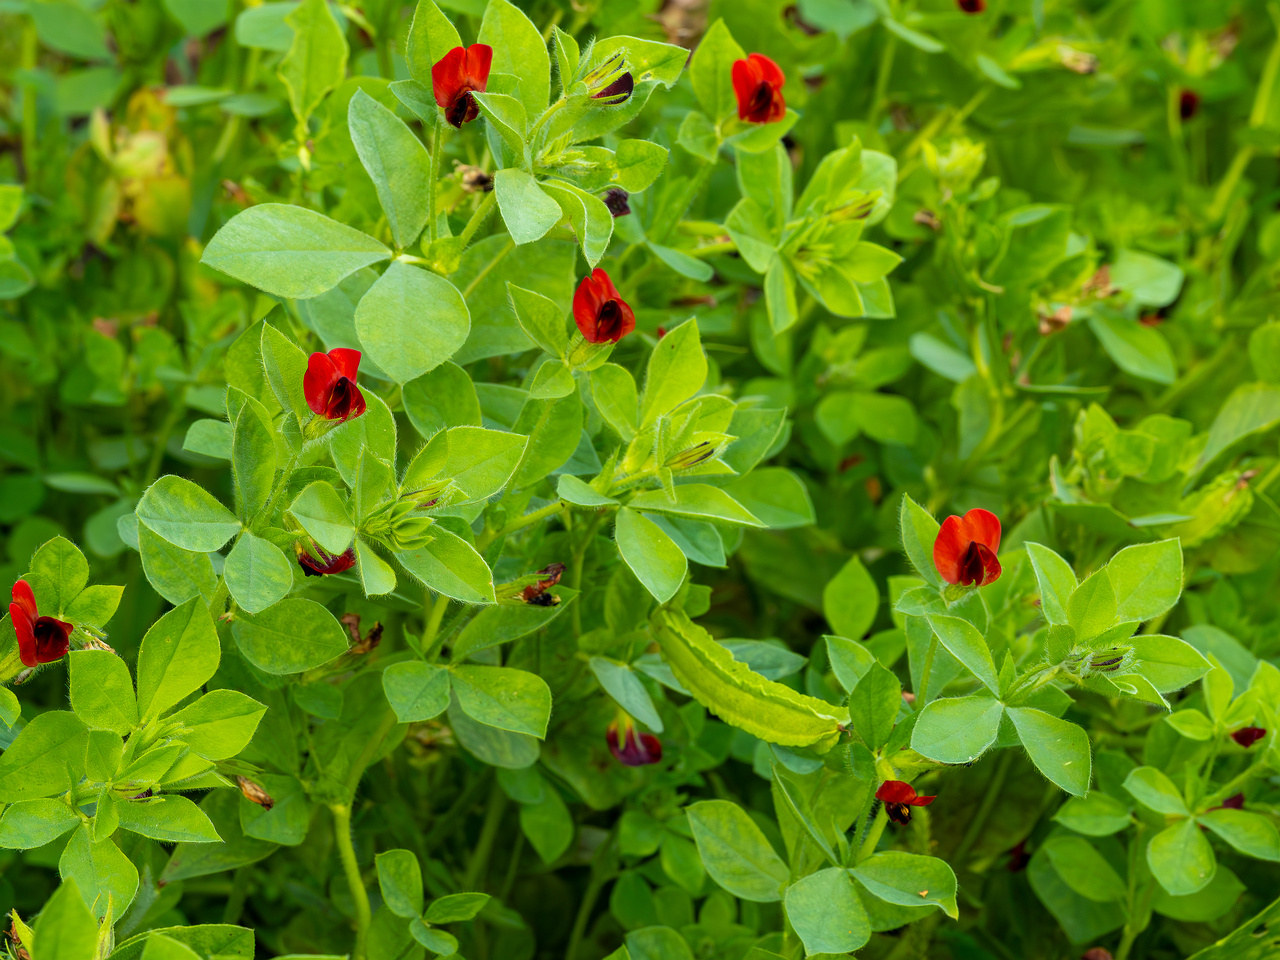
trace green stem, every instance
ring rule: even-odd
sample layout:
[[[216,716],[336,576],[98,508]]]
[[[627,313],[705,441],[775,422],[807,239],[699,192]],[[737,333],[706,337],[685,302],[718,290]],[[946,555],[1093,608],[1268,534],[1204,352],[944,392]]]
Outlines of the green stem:
[[[882,803],[877,813],[869,831],[860,848],[858,856],[858,862],[862,861],[873,854],[877,847],[888,821],[887,808]]]
[[[155,444],[148,463],[146,477],[147,485],[157,479],[169,437],[179,421],[186,412],[186,405],[185,400],[187,387],[183,384],[174,395],[170,408],[162,425],[155,438]]]
[[[731,241],[727,241],[710,244],[690,250],[686,251],[689,255],[698,258],[707,258],[726,253],[731,253],[737,250],[736,242]]]
[[[496,191],[491,190],[486,194],[478,207],[469,220],[460,236],[463,249],[469,244],[477,231],[487,218],[496,203]]]
[[[470,858],[463,882],[463,889],[469,891],[478,890],[478,886],[487,868],[501,823],[507,802],[506,794],[499,784],[495,782],[490,797],[480,836]]]
[[[427,235],[432,242],[437,238],[436,193],[437,195],[440,166],[440,157],[443,147],[447,125],[438,115],[435,124],[436,130],[429,156],[429,183],[427,191]]]
[[[351,809],[349,804],[331,804],[330,808],[334,822],[334,835],[340,858],[351,895],[355,914],[356,936],[352,960],[365,960],[368,934],[371,918],[370,903],[357,862],[351,832]]]
[[[985,790],[980,807],[970,823],[960,843],[949,859],[956,867],[961,867],[964,859],[983,830],[998,798],[1002,795],[1001,790],[1011,764],[1012,751],[1006,750],[1004,755],[1000,758],[990,784]]]
[[[435,600],[426,623],[422,643],[423,656],[429,662],[438,652],[444,641],[446,634],[440,633],[440,626],[451,599],[441,593]]]
[[[38,95],[36,86],[28,79],[22,86],[22,157],[27,191],[34,192],[38,159]],[[29,19],[25,27],[22,42],[21,64],[24,69],[31,70],[36,67],[38,60],[38,35],[33,18]]]
[[[240,867],[235,871],[227,901],[224,910],[222,923],[234,925],[239,922],[249,890],[254,871],[251,866],[246,865]]]
[[[607,839],[598,847],[592,859],[590,879],[576,914],[564,960],[575,960],[596,902],[605,884],[609,878],[608,872],[604,868],[604,858],[614,839],[612,831]]]
[[[518,530],[569,509],[569,505],[562,501],[556,501],[544,507],[522,516],[508,523],[498,531],[486,531],[476,538],[476,549],[481,552],[494,542]]]
[[[897,35],[889,34],[883,43],[873,91],[871,108],[868,114],[867,121],[868,126],[873,130],[877,127],[880,117],[882,105],[885,98],[895,56],[897,43]]]

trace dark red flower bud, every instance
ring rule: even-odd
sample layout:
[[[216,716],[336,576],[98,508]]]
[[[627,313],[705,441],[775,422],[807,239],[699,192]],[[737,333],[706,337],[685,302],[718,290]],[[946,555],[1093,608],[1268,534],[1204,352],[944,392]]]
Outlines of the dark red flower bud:
[[[751,53],[748,58],[734,61],[731,75],[738,106],[738,116],[740,120],[755,123],[771,123],[779,121],[786,115],[786,105],[781,90],[785,80],[784,73],[773,60],[759,53]]]
[[[623,103],[630,98],[634,89],[634,78],[629,71],[619,76],[602,89],[592,95],[592,99],[599,101],[604,105],[615,105]]]
[[[52,617],[39,615],[34,595],[30,586],[25,580],[18,580],[13,587],[9,611],[18,642],[21,661],[27,668],[61,659],[68,651],[73,625]]]
[[[635,318],[631,307],[623,300],[606,272],[597,267],[592,274],[583,279],[575,292],[573,300],[573,311],[576,325],[587,341],[594,343],[617,342],[635,329]]]
[[[519,599],[526,603],[541,606],[554,606],[559,604],[560,598],[549,593],[550,588],[558,584],[566,567],[565,563],[555,562],[540,570],[535,574],[540,578],[535,583],[525,586],[519,595]]]
[[[344,420],[362,415],[366,409],[366,402],[356,382],[361,353],[357,350],[346,348],[336,348],[327,354],[318,352],[310,355],[307,372],[304,376],[304,395],[309,408],[317,415],[330,420]]]
[[[877,791],[875,797],[883,802],[887,813],[890,819],[901,824],[909,824],[911,817],[910,806],[926,806],[932,803],[936,796],[920,796],[910,784],[903,781],[886,780]]]
[[[1212,809],[1228,809],[1243,810],[1245,798],[1243,793],[1237,793],[1227,798],[1226,798],[1220,806]]]
[[[1179,112],[1180,118],[1184,121],[1189,120],[1195,116],[1198,111],[1200,103],[1200,98],[1198,94],[1193,91],[1185,89],[1181,91],[1179,98]]]
[[[655,764],[662,760],[662,743],[655,735],[637,732],[633,724],[627,721],[625,732],[620,736],[617,721],[610,724],[607,730],[606,738],[610,751],[618,761],[628,766],[641,766]]]
[[[944,520],[934,546],[935,565],[945,581],[951,584],[984,586],[996,580],[1001,574],[1001,567],[996,556],[1001,538],[1001,523],[995,515],[981,508],[974,508],[961,517],[953,515]]]
[[[489,45],[477,43],[465,48],[460,46],[452,49],[432,67],[433,94],[438,106],[443,110],[447,122],[457,129],[478,116],[478,106],[471,94],[485,91],[491,67],[493,51]]]
[[[969,14],[982,14],[986,9],[986,0],[957,0],[957,5],[962,12]]]
[[[1104,948],[1100,947],[1093,947],[1088,950],[1082,955],[1081,960],[1114,960],[1111,952]]]
[[[1015,873],[1020,872],[1026,868],[1032,856],[1026,850],[1026,840],[1024,839],[1014,846],[1009,852],[1009,861],[1006,867],[1007,871]]]
[[[1266,729],[1254,726],[1250,726],[1242,728],[1231,733],[1231,738],[1242,747],[1246,749],[1250,747],[1257,741],[1266,735]]]
[[[314,555],[299,541],[295,547],[299,564],[306,576],[319,576],[342,573],[354,566],[356,562],[354,547],[339,555],[333,555],[313,543]]]
[[[603,201],[614,218],[629,215],[631,211],[628,202],[629,194],[621,188],[613,187],[606,191]]]

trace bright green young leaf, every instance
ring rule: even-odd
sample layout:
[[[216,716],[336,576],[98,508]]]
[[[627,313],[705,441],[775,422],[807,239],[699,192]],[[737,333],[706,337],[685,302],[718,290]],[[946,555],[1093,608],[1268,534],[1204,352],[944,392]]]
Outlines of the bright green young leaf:
[[[634,510],[624,508],[618,511],[615,538],[622,558],[640,581],[660,603],[666,603],[677,592],[687,573],[687,560],[680,548],[653,520]]]
[[[306,122],[330,90],[339,84],[345,76],[348,51],[347,43],[325,0],[304,0],[285,20],[294,30],[293,41],[277,72],[288,91],[291,106],[300,128],[305,129]]]
[[[437,525],[432,532],[434,539],[424,546],[414,550],[396,553],[396,558],[412,576],[438,593],[466,603],[495,603],[493,575],[483,557],[465,540]]]
[[[349,102],[348,123],[351,138],[362,163],[373,182],[397,247],[403,249],[415,243],[427,221],[430,191],[436,188],[430,181],[430,160],[426,149],[404,122],[362,90],[358,90]],[[374,357],[383,369],[388,369]],[[426,6],[435,6],[426,0]]]
[[[1147,863],[1156,879],[1169,894],[1176,896],[1186,896],[1197,892],[1209,884],[1213,878],[1217,865],[1211,846],[1194,818],[1187,818],[1170,825],[1152,838],[1147,848]]]
[[[154,720],[203,685],[216,671],[221,655],[218,637],[207,607],[196,597],[163,615],[147,632],[142,641],[137,662],[137,707],[140,718],[145,721]]]
[[[132,678],[124,661],[109,651],[88,649],[70,652],[70,699],[77,716],[91,729],[110,730],[122,735],[126,734],[138,723],[138,712]]]
[[[913,729],[911,741],[912,748],[924,756],[943,763],[967,763],[977,758],[995,741],[1004,709],[1000,701],[982,697],[932,699],[923,709]]]
[[[904,906],[936,905],[948,916],[954,919],[958,917],[956,898],[957,882],[951,867],[939,858],[896,851],[882,851],[860,862],[852,871],[854,876],[874,895],[887,902]]]
[[[786,889],[785,902],[787,918],[804,945],[806,954],[847,954],[861,948],[870,938],[871,928],[855,885],[848,871],[837,867],[829,867],[801,879]]]
[[[1182,553],[1178,539],[1171,539],[1149,544],[1137,544],[1124,548],[1107,563],[1106,572],[1116,595],[1118,619],[1122,621],[1144,621],[1154,619],[1169,610],[1176,603],[1182,588]]]
[[[1072,568],[1063,558],[1049,548],[1036,543],[1027,543],[1026,548],[1039,585],[1042,612],[1049,623],[1063,625],[1068,624],[1067,605],[1078,584]]]
[[[461,295],[449,281],[434,273],[397,261],[377,280],[360,301],[355,310],[355,328],[361,344],[375,363],[398,383],[404,384],[429,372],[450,358],[465,342],[470,331],[470,315]]]
[[[722,800],[699,801],[688,808],[689,825],[704,865],[714,880],[733,895],[754,902],[773,902],[782,899],[782,891],[788,879],[788,869],[755,823],[738,805]]]
[[[225,582],[232,596],[241,608],[251,614],[256,614],[284,598],[293,587],[293,565],[275,544],[246,531],[238,540],[226,558],[224,569]]]
[[[663,723],[655,708],[650,694],[634,671],[629,666],[598,656],[592,656],[589,662],[590,669],[605,690],[617,704],[655,733],[660,734],[664,729]]]
[[[931,615],[926,618],[942,645],[958,660],[963,664],[994,694],[1000,695],[1000,683],[989,648],[981,633],[970,622],[956,617]]]
[[[474,720],[487,725],[540,738],[544,737],[551,710],[551,692],[545,681],[534,673],[504,667],[456,665],[449,668],[452,688],[463,711]]]
[[[206,553],[218,550],[242,527],[234,515],[205,490],[191,481],[181,477],[170,475],[161,478],[147,488],[136,509],[138,519],[156,534],[178,547],[198,553]]]
[[[1007,712],[1030,758],[1040,772],[1068,793],[1081,797],[1088,793],[1091,776],[1091,757],[1089,736],[1086,730],[1077,724],[1053,716],[1041,710],[1024,707],[1008,707]]]
[[[1181,794],[1173,783],[1162,771],[1150,766],[1144,766],[1131,771],[1124,782],[1124,788],[1141,803],[1158,813],[1176,816],[1187,816],[1189,812]]]
[[[859,639],[865,635],[875,620],[879,605],[879,591],[861,559],[855,554],[825,586],[823,592],[823,611],[834,632],[843,637]]]
[[[242,614],[232,623],[232,634],[241,653],[254,666],[268,674],[279,675],[295,674],[323,664],[346,652],[349,645],[347,632],[329,610],[315,601],[302,598],[286,598],[256,615]]]
[[[417,856],[408,850],[396,849],[380,853],[375,857],[380,890],[387,907],[398,916],[408,918],[420,916],[424,908],[423,880]]]
[[[383,685],[387,699],[401,723],[410,723],[432,719],[444,712],[449,706],[450,675],[448,670],[438,665],[413,660],[392,664],[383,673]]]

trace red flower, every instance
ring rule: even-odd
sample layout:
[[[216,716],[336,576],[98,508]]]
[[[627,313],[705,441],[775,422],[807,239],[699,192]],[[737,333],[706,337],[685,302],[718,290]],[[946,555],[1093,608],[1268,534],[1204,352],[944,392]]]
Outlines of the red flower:
[[[759,53],[751,53],[748,58],[734,61],[732,68],[732,82],[738,103],[738,116],[740,120],[756,123],[771,123],[779,121],[786,115],[786,105],[781,89],[785,80],[784,73],[773,60]]]
[[[1242,728],[1231,733],[1231,738],[1242,747],[1246,749],[1250,747],[1257,741],[1266,735],[1266,730],[1263,728],[1252,726]]]
[[[612,187],[606,191],[603,201],[614,218],[631,214],[628,202],[629,195],[627,191],[617,187]]]
[[[626,102],[631,96],[634,89],[634,79],[630,71],[622,74],[610,83],[592,95],[592,99],[601,101],[603,105],[616,105]]]
[[[1225,799],[1221,805],[1211,809],[1228,809],[1243,810],[1245,798],[1243,793],[1237,793]]]
[[[983,509],[976,508],[969,511],[962,517],[953,515],[944,520],[934,546],[934,561],[939,572],[947,583],[983,586],[995,581],[1001,575],[1001,567],[996,557],[1001,539],[1001,523],[995,515]]]
[[[1198,94],[1191,90],[1185,89],[1181,91],[1179,98],[1179,112],[1180,118],[1184,121],[1193,118],[1198,111],[1200,102],[1200,98]]]
[[[633,724],[627,722],[624,736],[619,736],[618,724],[615,720],[607,729],[606,739],[610,750],[617,760],[627,766],[641,766],[659,763],[662,758],[662,743],[655,735],[637,732]]]
[[[489,45],[476,43],[466,48],[460,46],[452,49],[432,67],[433,94],[438,105],[444,112],[447,122],[456,128],[476,118],[479,108],[471,94],[485,91],[491,67],[493,51]]]
[[[964,13],[971,14],[980,14],[984,12],[986,8],[986,0],[957,0],[957,5]]]
[[[890,819],[901,824],[910,823],[910,806],[926,806],[932,803],[936,796],[919,796],[911,785],[903,781],[886,780],[877,791],[874,797],[884,802],[886,811]]]
[[[366,409],[366,403],[362,393],[356,384],[357,371],[361,357],[360,351],[346,348],[336,348],[327,354],[318,352],[310,355],[307,372],[304,376],[304,396],[309,407],[315,414],[330,420],[344,420],[362,415]]]
[[[18,580],[13,587],[9,611],[18,641],[21,661],[27,668],[61,659],[69,650],[69,638],[74,628],[72,624],[47,616],[39,616],[35,598],[30,585],[24,580]]]
[[[635,329],[635,318],[631,307],[623,300],[606,272],[597,267],[593,273],[582,280],[574,295],[573,302],[574,319],[578,328],[587,341],[594,343],[617,342]]]
[[[295,548],[299,564],[306,576],[320,576],[345,572],[356,564],[356,557],[354,547],[339,555],[332,555],[317,545],[311,544],[317,556],[312,556],[300,541]]]

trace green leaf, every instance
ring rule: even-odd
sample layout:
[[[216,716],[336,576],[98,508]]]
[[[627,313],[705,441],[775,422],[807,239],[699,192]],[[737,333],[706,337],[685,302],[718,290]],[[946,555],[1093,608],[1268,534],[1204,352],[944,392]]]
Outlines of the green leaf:
[[[244,614],[232,622],[232,634],[242,655],[257,668],[271,675],[296,674],[328,662],[346,652],[349,646],[347,632],[329,610],[317,602],[301,598],[286,598],[258,614]]]
[[[797,474],[784,467],[755,468],[749,474],[726,485],[724,489],[749,512],[772,529],[785,529],[813,524],[816,518],[813,505],[806,486]]]
[[[331,484],[322,480],[311,483],[300,492],[289,508],[289,512],[316,543],[330,554],[341,555],[351,545],[355,532],[346,504],[341,496]]]
[[[231,465],[237,517],[248,524],[261,515],[272,493],[276,474],[277,460],[275,443],[269,430],[250,403],[246,403],[237,417],[233,428]]]
[[[939,858],[894,851],[881,851],[858,863],[851,873],[873,894],[886,902],[907,906],[936,905],[948,916],[954,919],[959,918],[956,900],[957,882],[951,867]]]
[[[1280,422],[1280,386],[1268,383],[1251,383],[1238,386],[1223,403],[1209,428],[1207,439],[1194,465],[1192,479],[1196,477],[1221,456],[1246,444],[1275,428]]]
[[[1100,902],[1123,900],[1127,895],[1126,884],[1111,865],[1093,845],[1082,837],[1057,836],[1049,839],[1044,845],[1044,850],[1058,875],[1076,893],[1088,899]]]
[[[519,96],[530,118],[540,116],[548,105],[550,89],[550,61],[547,45],[539,30],[521,10],[505,0],[487,0],[477,42],[489,44],[493,49],[492,72],[509,74],[519,77]]]
[[[1067,605],[1078,584],[1071,566],[1054,551],[1037,543],[1027,543],[1026,548],[1039,585],[1042,612],[1049,623],[1063,625],[1068,623]]]
[[[71,652],[68,657],[70,666],[70,700],[77,716],[91,729],[113,731],[123,736],[131,731],[139,719],[133,684],[128,668],[118,656],[108,651],[89,649]]]
[[[1134,301],[1142,306],[1158,308],[1166,306],[1176,299],[1183,283],[1184,275],[1182,269],[1170,262],[1161,258],[1129,249],[1121,249],[1110,267],[1110,283],[1120,290],[1130,293]]]
[[[516,165],[508,169],[528,170],[527,147],[525,141],[527,134],[527,116],[524,106],[517,98],[503,94],[491,93],[473,93],[472,98],[489,124],[490,129],[498,134]]]
[[[733,61],[745,58],[745,52],[733,39],[723,20],[717,19],[704,33],[689,63],[689,76],[696,96],[704,112],[716,123],[736,109],[736,99],[732,85],[731,76]]]
[[[427,927],[421,919],[414,919],[410,924],[410,930],[415,940],[429,951],[442,956],[454,956],[457,952],[458,943],[455,937],[444,931]]]
[[[662,415],[667,413],[701,389],[707,377],[707,361],[701,345],[697,324],[695,320],[681,324],[658,341],[649,359],[639,411],[639,425],[641,429],[651,426]]]
[[[163,615],[148,631],[142,640],[137,663],[137,696],[139,716],[144,722],[154,720],[203,685],[217,670],[221,651],[216,631],[208,610],[196,597]]]
[[[703,863],[711,877],[728,892],[742,899],[754,902],[774,902],[782,899],[782,891],[789,878],[789,871],[755,822],[736,804],[722,800],[698,801],[687,808],[689,826]]]
[[[138,520],[165,540],[183,549],[198,553],[207,553],[219,550],[242,527],[236,517],[203,488],[182,477],[169,475],[160,478],[146,490],[136,508]]]
[[[577,506],[592,507],[613,506],[618,505],[619,501],[599,493],[585,482],[571,475],[563,474],[557,478],[557,494],[560,499]]]
[[[154,533],[147,526],[138,525],[138,546],[144,572],[149,583],[169,603],[179,605],[194,597],[201,596],[208,602],[219,584],[208,553],[183,550]]]
[[[786,916],[805,947],[806,955],[851,953],[866,944],[870,937],[871,927],[848,869],[830,867],[804,877],[787,888],[785,896]]]
[[[1166,828],[1152,838],[1147,848],[1147,863],[1156,879],[1170,895],[1185,896],[1198,892],[1212,881],[1217,864],[1211,847],[1194,818],[1186,818]]]
[[[292,299],[306,299],[319,296],[359,269],[390,258],[391,251],[368,235],[306,208],[284,204],[266,203],[253,206],[239,213],[223,226],[205,248],[201,262],[234,278],[276,296]]]
[[[659,735],[664,731],[664,725],[654,705],[649,692],[636,674],[629,666],[598,656],[592,656],[589,661],[590,669],[605,690],[621,708]]]
[[[1116,616],[1121,621],[1145,621],[1154,619],[1173,607],[1181,593],[1183,574],[1182,553],[1179,540],[1169,539],[1154,543],[1131,545],[1121,550],[1107,564],[1107,574],[1116,596],[1117,607]]]
[[[937,587],[942,581],[933,561],[934,544],[940,531],[940,525],[930,514],[912,500],[909,494],[904,494],[900,512],[900,525],[904,548],[912,564],[921,577]]]
[[[1225,808],[1211,810],[1197,815],[1197,821],[1212,831],[1238,851],[1248,856],[1269,861],[1280,861],[1280,835],[1272,821],[1261,815],[1241,810]]]
[[[877,662],[873,662],[850,692],[849,703],[850,722],[854,730],[870,750],[877,750],[889,740],[902,703],[900,684],[895,675]]]
[[[543,796],[536,804],[521,804],[519,815],[522,830],[545,864],[549,865],[560,859],[573,841],[576,830],[575,823],[564,801],[556,790],[548,787]]]
[[[534,400],[562,398],[576,391],[576,384],[569,366],[561,360],[550,359],[540,365],[529,388],[529,398]]]
[[[531,243],[543,237],[562,218],[559,204],[544,192],[531,174],[516,167],[510,167],[497,171],[494,180],[494,189],[502,216],[513,241],[517,244]]]
[[[1084,835],[1098,837],[1112,835],[1127,827],[1131,822],[1130,810],[1125,804],[1110,795],[1099,790],[1094,790],[1084,797],[1071,798],[1058,810],[1053,819],[1073,830]]]
[[[62,617],[86,585],[89,572],[88,563],[79,548],[65,538],[58,536],[38,547],[31,559],[30,572],[41,580],[40,613]]]
[[[508,281],[506,285],[510,303],[521,328],[532,341],[553,357],[563,358],[569,345],[564,313],[554,301],[534,291],[526,290]]]
[[[1135,671],[1148,680],[1161,693],[1168,693],[1183,688],[1206,674],[1210,668],[1209,662],[1191,645],[1177,638],[1152,634],[1133,636],[1124,642],[1132,648],[1138,664]]]
[[[450,50],[462,44],[457,30],[432,0],[418,0],[407,38],[406,59],[410,72],[415,79],[429,87],[432,82],[431,68]]]
[[[277,72],[288,91],[291,107],[300,127],[305,129],[305,123],[328,93],[344,79],[348,52],[347,43],[325,0],[303,0],[296,10],[284,19],[294,30],[293,41]]]
[[[383,687],[388,701],[401,723],[419,722],[435,718],[448,708],[450,700],[450,675],[448,670],[438,665],[414,660],[392,664],[383,673]]]
[[[438,897],[428,905],[424,917],[426,922],[434,924],[461,922],[473,919],[488,902],[491,898],[488,894],[473,892],[463,892]]]
[[[405,123],[359,88],[349,101],[348,126],[353,145],[376,190],[397,247],[403,249],[412,245],[421,233],[428,217],[429,198],[435,185],[431,182],[430,159],[426,149]]]
[[[245,531],[225,559],[224,576],[226,584],[237,605],[249,614],[257,614],[287,596],[294,584],[293,565],[276,544]]]
[[[104,838],[94,843],[86,826],[75,832],[62,852],[58,865],[61,878],[74,880],[91,911],[100,919],[110,910],[115,917],[123,915],[133,900],[139,885],[138,869],[112,840]]]
[[[606,205],[598,198],[568,183],[548,181],[541,184],[542,190],[558,204],[564,217],[574,230],[588,266],[593,268],[605,254],[613,234],[614,218]]]
[[[354,544],[357,560],[357,571],[367,597],[388,595],[395,589],[397,582],[395,571],[374,549],[362,540],[357,539]]]
[[[174,714],[171,719],[183,725],[185,729],[179,735],[193,753],[208,760],[219,761],[235,756],[248,745],[267,709],[265,705],[237,690],[217,689],[207,693],[195,702]]]
[[[926,757],[944,763],[968,763],[984,753],[996,738],[1005,708],[998,700],[982,697],[932,699],[922,710],[912,732],[911,745],[914,750]]]
[[[261,330],[260,343],[261,360],[272,393],[285,411],[292,413],[301,421],[309,420],[312,415],[305,398],[304,383],[309,358],[296,344],[270,323],[264,323]]]
[[[1162,771],[1150,766],[1143,766],[1131,771],[1124,782],[1124,788],[1141,803],[1158,813],[1177,816],[1187,816],[1189,812],[1181,794],[1173,783]]]
[[[637,493],[628,503],[630,509],[668,514],[696,519],[759,527],[765,525],[722,489],[706,484],[691,483],[675,486],[675,498],[669,498],[665,490],[659,489]]]
[[[1215,733],[1214,723],[1199,710],[1195,709],[1187,709],[1174,712],[1166,718],[1166,722],[1184,737],[1199,741],[1205,741],[1211,739]]]
[[[1120,369],[1136,377],[1162,384],[1172,384],[1177,376],[1175,359],[1168,343],[1158,331],[1132,320],[1119,317],[1094,315],[1089,318],[1089,325],[1107,353]]]
[[[127,801],[117,805],[122,828],[155,840],[177,843],[217,842],[222,839],[206,813],[188,798],[174,795]]]
[[[1069,240],[1072,215],[1071,207],[1062,205],[1034,204],[1012,209],[1000,219],[1004,229],[1003,242],[999,253],[987,272],[988,280],[992,283],[1004,286],[1024,286],[1045,278],[1055,265],[1065,257]]]
[[[398,383],[404,384],[429,372],[450,358],[465,342],[470,331],[470,315],[461,295],[447,279],[397,260],[369,289],[356,307],[355,324],[360,343],[374,363]]]
[[[1106,568],[1094,572],[1072,592],[1067,604],[1068,621],[1074,629],[1079,640],[1088,641],[1102,634],[1117,622],[1117,597]]]
[[[62,799],[24,799],[7,807],[0,821],[0,848],[25,850],[42,846],[65,834],[81,822],[75,810]]]
[[[98,955],[96,951],[99,933],[98,922],[89,910],[75,880],[69,879],[63,882],[45,904],[35,924],[34,937],[38,945],[32,952],[34,960],[90,960]],[[39,6],[56,6],[43,3]]]
[[[481,426],[481,412],[473,382],[463,369],[452,362],[445,362],[429,373],[403,385],[401,393],[406,412],[412,424],[423,437],[430,437],[442,429],[464,425]]]
[[[874,623],[879,608],[879,591],[861,559],[856,555],[851,557],[834,577],[828,581],[823,591],[823,612],[833,631],[840,636],[855,639],[863,637]]]
[[[981,633],[970,622],[956,617],[931,615],[926,618],[943,646],[991,691],[998,696],[1000,692],[1000,683],[989,648]]]
[[[88,730],[74,714],[64,711],[49,711],[33,718],[0,757],[0,802],[10,803],[64,792],[72,787],[84,772]]]
[[[1007,712],[1030,758],[1040,772],[1064,790],[1076,796],[1088,794],[1091,775],[1091,753],[1088,733],[1080,726],[1037,709],[1022,707],[1008,707]]]
[[[654,522],[642,514],[630,509],[625,508],[618,510],[615,537],[622,558],[649,592],[661,603],[665,603],[673,597],[683,583],[687,570],[687,559],[677,544]]]
[[[590,384],[595,405],[606,422],[628,443],[636,434],[638,398],[635,382],[629,371],[616,364],[606,363],[600,367],[590,372]]]
[[[546,626],[563,612],[578,593],[562,585],[555,590],[562,602],[553,606],[502,603],[482,608],[451,641],[452,659],[459,662],[485,649],[518,639]]]
[[[551,690],[542,678],[530,672],[504,667],[463,665],[454,665],[449,668],[453,690],[463,711],[474,720],[487,725],[540,738],[544,737],[551,710]]]
[[[397,849],[379,853],[375,858],[380,890],[387,907],[398,916],[407,918],[420,916],[424,908],[423,880],[417,856],[408,850]]]
[[[501,490],[512,478],[523,457],[528,444],[528,438],[519,434],[468,426],[457,426],[449,429],[447,436],[448,453],[443,475],[453,479],[464,495],[463,503],[487,499]]]
[[[846,709],[798,693],[783,684],[765,679],[734,658],[731,652],[681,612],[668,610],[659,615],[657,639],[664,658],[676,677],[699,703],[715,713],[720,719],[761,739],[784,746],[810,747],[822,752],[838,740],[840,724],[849,721]]]
[[[396,557],[409,573],[437,593],[465,603],[492,603],[496,601],[492,574],[486,562],[469,543],[437,524],[433,529],[433,540],[417,550],[397,552]]]

